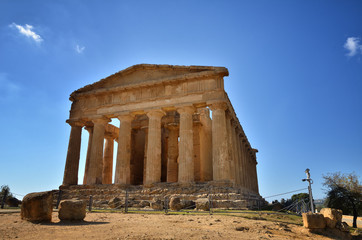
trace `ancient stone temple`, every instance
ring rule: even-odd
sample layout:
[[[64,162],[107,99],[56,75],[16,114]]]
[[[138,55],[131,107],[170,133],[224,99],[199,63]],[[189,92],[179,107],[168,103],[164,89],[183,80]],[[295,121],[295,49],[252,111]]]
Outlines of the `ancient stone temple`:
[[[148,186],[159,183],[180,183],[229,182],[234,187],[259,196],[256,166],[256,150],[251,147],[224,88],[224,77],[228,75],[228,70],[223,67],[161,65],[140,64],[128,68],[92,84],[88,85],[73,92],[70,97],[72,104],[68,121],[71,129],[63,182],[63,186],[77,185],[82,131],[84,128],[89,133],[83,185],[98,185],[103,184]],[[112,118],[119,118],[119,127],[109,124]],[[114,141],[118,142],[118,148],[114,149]],[[114,160],[113,151],[118,151]]]

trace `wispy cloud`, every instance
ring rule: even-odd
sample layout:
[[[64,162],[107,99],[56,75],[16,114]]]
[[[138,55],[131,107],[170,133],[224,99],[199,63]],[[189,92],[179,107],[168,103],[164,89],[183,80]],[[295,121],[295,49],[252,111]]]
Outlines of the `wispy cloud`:
[[[39,43],[43,41],[42,37],[36,33],[33,29],[34,27],[31,25],[26,24],[23,26],[19,25],[15,23],[13,23],[9,25],[9,27],[14,28],[16,28],[19,32],[21,34],[29,38],[30,38],[36,42]]]
[[[81,46],[77,44],[75,48],[76,52],[79,54],[84,53],[82,52],[86,49],[85,48],[84,46]]]
[[[20,87],[16,84],[14,82],[10,81],[7,74],[5,73],[0,72],[0,101],[4,101],[13,99],[17,97],[19,90],[20,92]]]
[[[360,43],[360,38],[354,37],[348,37],[344,45],[344,48],[348,51],[347,56],[354,56],[358,54],[362,54],[362,45]]]

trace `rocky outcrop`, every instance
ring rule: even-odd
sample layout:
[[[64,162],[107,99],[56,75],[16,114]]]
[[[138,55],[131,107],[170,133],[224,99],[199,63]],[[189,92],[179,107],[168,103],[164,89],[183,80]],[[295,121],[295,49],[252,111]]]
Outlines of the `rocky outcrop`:
[[[59,214],[58,216],[60,220],[65,221],[83,221],[86,215],[86,202],[85,202],[81,200],[64,200],[60,202]]]
[[[21,209],[21,218],[28,221],[35,222],[50,222],[52,218],[53,202],[53,196],[52,192],[37,192],[35,193],[31,193],[26,195],[23,199]]]

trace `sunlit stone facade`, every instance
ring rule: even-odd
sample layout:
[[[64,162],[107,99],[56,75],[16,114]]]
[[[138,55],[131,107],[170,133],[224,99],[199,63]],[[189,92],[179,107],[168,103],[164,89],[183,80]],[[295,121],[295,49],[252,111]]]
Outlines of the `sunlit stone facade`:
[[[83,184],[89,185],[100,184],[113,184],[148,185],[163,182],[187,183],[216,181],[229,181],[236,186],[258,194],[258,184],[256,166],[256,149],[252,148],[247,138],[224,89],[224,77],[228,75],[228,69],[221,67],[155,65],[139,64],[128,68],[106,78],[73,92],[70,97],[72,105],[68,122],[71,128],[68,150],[64,174],[63,185],[77,185],[82,131],[85,128],[89,134]],[[117,127],[109,124],[112,118],[117,118],[121,124]],[[118,148],[114,149],[114,141],[118,142]],[[112,159],[116,150],[116,159]],[[114,170],[112,162],[116,161]]]

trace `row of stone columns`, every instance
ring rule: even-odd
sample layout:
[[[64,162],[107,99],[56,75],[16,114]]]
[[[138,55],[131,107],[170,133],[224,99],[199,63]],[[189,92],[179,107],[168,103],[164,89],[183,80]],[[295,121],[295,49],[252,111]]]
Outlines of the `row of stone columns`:
[[[209,105],[212,112],[212,121],[210,117],[208,108],[198,110],[202,126],[199,133],[200,143],[200,181],[221,180],[229,180],[242,187],[258,192],[256,169],[255,153],[246,144],[237,123],[227,112],[228,107],[226,103],[220,102]],[[177,182],[186,183],[195,181],[194,171],[193,116],[196,109],[192,106],[183,106],[176,109],[180,116],[179,128],[171,124],[165,127],[169,128],[167,171],[167,182]],[[105,128],[110,119],[104,118],[92,120],[94,127],[85,127],[89,132],[89,139],[84,178],[83,184],[112,184],[113,148],[114,136],[105,134]],[[159,109],[146,112],[149,122],[145,141],[144,172],[144,184],[156,183],[161,181],[161,119],[166,113]],[[132,122],[135,116],[131,114],[117,116],[120,121],[115,176],[115,183],[126,184],[131,184],[131,156]],[[68,185],[77,184],[82,124],[77,122],[69,122],[71,129],[63,184]]]

